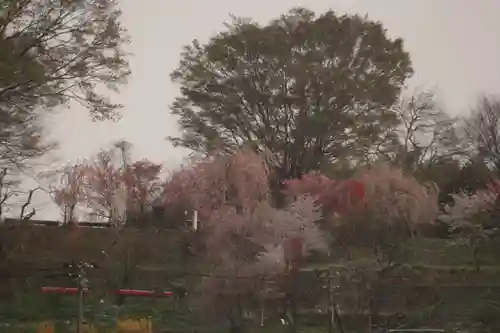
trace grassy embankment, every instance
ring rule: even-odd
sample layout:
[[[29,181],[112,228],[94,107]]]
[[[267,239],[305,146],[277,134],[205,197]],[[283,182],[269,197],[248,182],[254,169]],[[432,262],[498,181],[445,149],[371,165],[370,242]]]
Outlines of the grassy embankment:
[[[181,286],[191,290],[198,280],[199,266],[186,250],[186,235],[179,231],[125,230],[120,235],[111,230],[81,228],[78,232],[57,228],[33,228],[25,227],[1,231],[7,257],[3,262],[4,273],[11,275],[2,286],[4,298],[0,303],[0,315],[2,321],[21,322],[55,318],[61,320],[74,320],[76,301],[74,296],[41,295],[38,290],[40,285],[73,285],[71,279],[62,276],[62,263],[81,259],[95,261],[100,267],[89,275],[95,290],[86,300],[86,318],[103,326],[109,326],[118,317],[152,315],[154,327],[176,331],[189,331],[197,327],[206,332],[193,313],[188,310],[187,300],[182,300],[178,303],[172,299],[128,299],[122,304],[117,305],[117,299],[106,294],[105,290],[117,287],[148,289],[156,288],[166,290]],[[435,324],[440,325],[453,321],[484,321],[498,313],[500,262],[493,247],[488,250],[489,255],[483,255],[481,271],[477,272],[472,262],[471,252],[465,247],[440,239],[420,239],[407,243],[403,261],[407,265],[389,277],[376,279],[367,272],[365,282],[333,280],[342,286],[336,293],[336,300],[341,306],[345,326],[362,327],[367,322],[366,285],[373,284],[372,296],[377,299],[379,317],[407,317],[403,321],[414,326]],[[300,310],[301,326],[321,328],[326,327],[324,315],[315,312],[310,299],[321,305],[326,299],[322,283],[314,279],[315,270],[330,269],[334,272],[344,272],[348,267],[359,269],[374,266],[367,253],[355,251],[350,253],[350,261],[343,257],[331,259],[330,263],[308,263],[304,269],[304,285],[301,298],[305,299]],[[259,332],[275,325],[276,318],[263,328],[256,328]],[[129,269],[124,267],[127,261]]]

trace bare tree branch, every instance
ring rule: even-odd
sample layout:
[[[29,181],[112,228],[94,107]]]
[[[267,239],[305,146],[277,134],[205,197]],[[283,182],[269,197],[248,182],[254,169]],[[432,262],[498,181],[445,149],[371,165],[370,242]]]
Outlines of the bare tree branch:
[[[27,214],[25,214],[26,209],[31,205],[33,196],[36,191],[42,189],[39,187],[35,187],[37,188],[32,189],[28,192],[28,196],[26,202],[21,206],[21,210],[19,218],[21,221],[24,220],[28,220],[32,218],[36,213],[36,209],[34,207],[31,212]]]
[[[500,98],[495,96],[483,96],[480,100],[475,108],[471,112],[470,116],[465,119],[465,132],[469,143],[479,156],[495,168],[496,171],[500,173]]]
[[[442,160],[463,154],[464,148],[460,141],[457,131],[457,122],[455,118],[449,116],[445,111],[441,109],[435,99],[435,93],[431,91],[416,91],[409,97],[403,96],[394,109],[402,124],[399,129],[400,147],[396,157],[398,163],[406,169],[414,169],[421,166],[434,164]]]

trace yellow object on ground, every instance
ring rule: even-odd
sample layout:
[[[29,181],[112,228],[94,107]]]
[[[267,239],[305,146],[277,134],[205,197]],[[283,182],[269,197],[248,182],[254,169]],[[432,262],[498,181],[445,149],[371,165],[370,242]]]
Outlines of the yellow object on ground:
[[[116,333],[152,333],[152,323],[151,318],[142,318],[138,320],[126,319],[122,320],[118,320],[116,328]]]
[[[151,318],[142,318],[138,320],[129,319],[125,319],[117,321],[116,327],[116,331],[111,333],[152,333],[152,323]],[[36,329],[36,333],[56,333],[55,329],[55,325],[54,321],[45,321],[37,324]],[[100,333],[94,325],[90,324],[82,324],[82,333]]]

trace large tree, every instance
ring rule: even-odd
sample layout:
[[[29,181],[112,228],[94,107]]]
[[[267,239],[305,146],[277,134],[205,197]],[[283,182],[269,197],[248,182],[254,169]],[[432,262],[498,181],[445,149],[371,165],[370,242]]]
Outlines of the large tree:
[[[409,56],[403,49],[403,40],[388,38],[381,24],[358,16],[338,15],[331,11],[319,16],[308,10],[300,8],[293,10],[264,26],[248,20],[237,19],[205,45],[196,40],[183,51],[180,65],[172,74],[173,81],[180,84],[181,94],[172,105],[171,112],[180,118],[179,122],[183,133],[180,138],[170,138],[174,143],[197,151],[224,150],[231,152],[245,144],[259,152],[266,151],[273,159],[279,180],[296,177],[327,162],[346,155],[354,155],[372,143],[387,126],[393,126],[398,119],[390,107],[397,98],[405,80],[413,73]]]
[[[96,119],[111,118],[117,115],[120,105],[111,102],[105,93],[107,89],[116,90],[120,84],[124,83],[130,72],[123,47],[129,41],[126,32],[119,22],[120,14],[116,0],[1,0],[0,6],[0,157],[9,160],[40,155],[44,151],[40,146],[39,134],[40,114],[59,105],[65,105],[74,100],[89,109],[91,115]]]

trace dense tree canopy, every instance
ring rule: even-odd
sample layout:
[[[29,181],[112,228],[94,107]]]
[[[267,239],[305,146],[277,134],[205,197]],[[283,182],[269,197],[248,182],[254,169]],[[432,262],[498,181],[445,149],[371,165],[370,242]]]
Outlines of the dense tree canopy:
[[[117,115],[118,104],[112,103],[104,93],[106,89],[116,90],[120,84],[124,83],[130,72],[123,47],[129,41],[126,32],[119,22],[120,12],[117,7],[118,0],[93,0],[73,1],[51,0],[2,0],[0,4],[0,139],[2,146],[1,155],[5,159],[36,156],[45,151],[39,151],[40,110],[49,110],[59,105],[75,101],[87,108],[95,119],[111,118]]]
[[[397,117],[390,108],[397,98],[405,81],[412,73],[409,55],[403,50],[403,40],[387,38],[382,25],[358,16],[338,15],[331,11],[319,16],[305,9],[296,9],[264,26],[246,20],[236,19],[228,26],[228,30],[219,34],[203,45],[196,40],[184,50],[180,65],[171,76],[181,87],[181,94],[172,105],[172,113],[179,116],[183,135],[179,138],[172,138],[174,143],[199,151],[222,150],[233,151],[244,144],[249,144],[257,151],[267,151],[274,160],[279,179],[292,178],[319,167],[323,163],[348,154],[352,156],[372,143],[386,128],[397,123]]]

